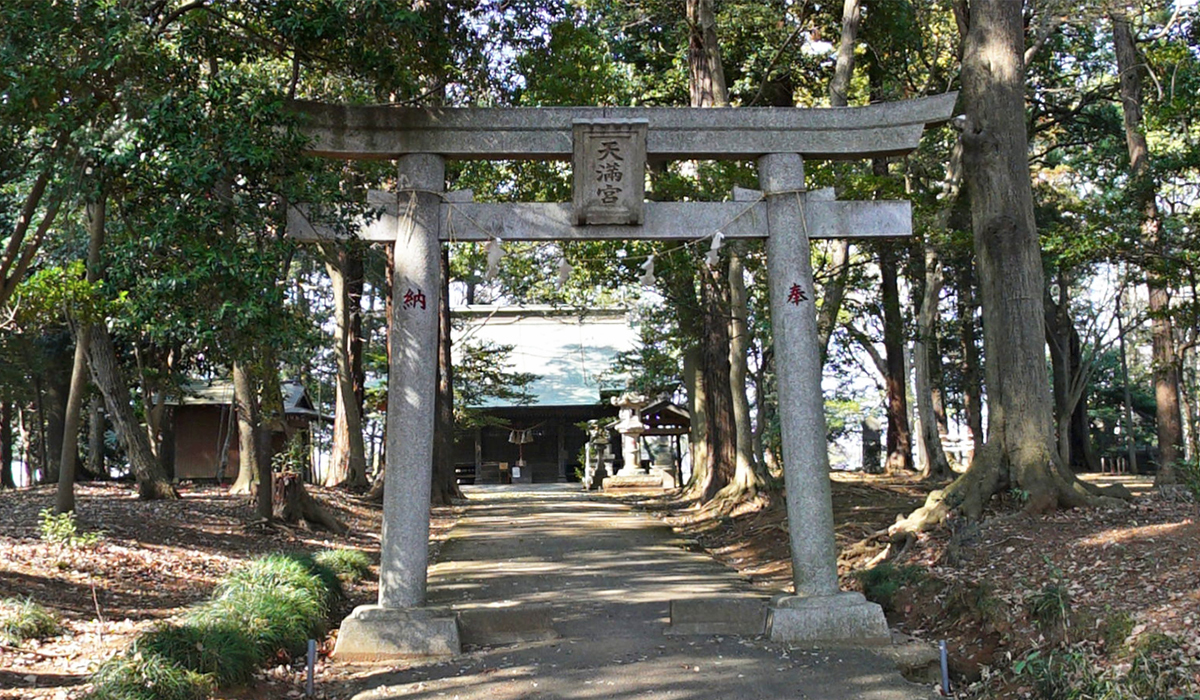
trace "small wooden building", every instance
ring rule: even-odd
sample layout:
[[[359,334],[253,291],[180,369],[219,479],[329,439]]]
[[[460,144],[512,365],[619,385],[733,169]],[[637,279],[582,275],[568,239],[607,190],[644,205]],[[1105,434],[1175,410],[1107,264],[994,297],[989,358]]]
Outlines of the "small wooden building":
[[[174,475],[176,479],[210,479],[230,481],[237,477],[239,451],[233,383],[228,378],[187,385],[182,398],[167,400],[174,413]],[[315,408],[302,384],[292,381],[282,383],[285,417],[285,431],[272,434],[272,448],[277,453],[283,450],[288,440],[295,434],[307,435],[313,421],[324,418]]]

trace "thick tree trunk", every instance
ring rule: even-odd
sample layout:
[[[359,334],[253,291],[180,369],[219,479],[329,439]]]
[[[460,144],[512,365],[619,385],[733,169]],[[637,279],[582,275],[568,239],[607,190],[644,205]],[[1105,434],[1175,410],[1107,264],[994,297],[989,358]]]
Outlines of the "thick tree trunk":
[[[89,326],[90,341],[88,356],[92,379],[100,390],[117,435],[125,451],[138,486],[139,496],[142,500],[178,498],[178,494],[166,477],[152,452],[146,435],[139,424],[134,413],[128,386],[119,367],[112,339],[105,324],[101,322]]]
[[[728,266],[730,305],[729,343],[730,383],[735,440],[735,464],[734,475],[729,485],[722,493],[722,497],[741,498],[755,495],[766,483],[755,458],[753,432],[748,395],[748,360],[750,341],[748,322],[748,294],[745,286],[743,265],[740,255],[735,249],[730,249]]]
[[[453,500],[462,498],[462,493],[458,487],[455,472],[453,456],[454,418],[453,387],[452,335],[449,293],[450,270],[449,251],[448,246],[443,246],[441,253],[441,278],[443,287],[439,307],[439,341],[437,398],[435,402],[436,422],[434,450],[433,480],[430,499],[434,505],[449,505]]]
[[[1143,128],[1141,75],[1144,69],[1128,19],[1123,13],[1116,13],[1112,18],[1124,127],[1132,177],[1130,185],[1134,193],[1134,204],[1142,214],[1141,237],[1152,259],[1162,254],[1162,224],[1157,205],[1157,185],[1149,168],[1149,151]],[[1182,420],[1179,401],[1179,367],[1173,334],[1173,324],[1170,314],[1170,283],[1153,261],[1146,272],[1152,333],[1153,365],[1159,456],[1159,465],[1155,481],[1157,486],[1176,484],[1175,465],[1180,458],[1182,445]]]
[[[938,420],[934,408],[932,370],[933,354],[929,349],[936,346],[936,331],[937,308],[943,284],[942,263],[937,252],[930,243],[926,242],[925,253],[923,294],[917,320],[917,336],[913,345],[913,357],[916,387],[915,392],[924,448],[925,463],[922,467],[923,477],[932,480],[948,479],[952,474],[942,446]]]
[[[75,349],[68,396],[64,414],[63,438],[60,451],[59,477],[56,498],[56,511],[61,514],[73,511],[75,507],[74,488],[79,460],[79,437],[84,395],[87,389],[88,375],[87,360],[91,336],[88,319],[77,322]],[[86,281],[93,284],[100,279],[101,251],[105,240],[106,212],[106,199],[102,194],[97,201],[87,203],[86,214],[89,237],[86,273]]]
[[[335,338],[336,382],[334,437],[329,466],[323,484],[330,487],[345,484],[356,486],[366,484],[366,465],[363,435],[361,398],[355,383],[355,355],[361,360],[361,351],[355,352],[356,346],[361,347],[361,340],[355,336],[361,333],[361,308],[354,308],[362,301],[352,296],[353,281],[356,277],[361,286],[362,255],[355,255],[339,244],[322,245],[327,273],[330,279],[335,303],[334,313],[336,322]]]
[[[16,488],[15,477],[13,473],[14,449],[14,437],[13,426],[14,414],[12,401],[2,400],[0,404],[0,488]]]
[[[90,475],[99,478],[104,478],[108,476],[105,458],[105,417],[102,397],[93,395],[89,402],[88,435],[88,451],[85,469]]]
[[[708,403],[708,394],[702,369],[703,362],[701,342],[684,350],[683,367],[685,384],[687,388],[688,409],[691,420],[689,435],[689,448],[692,470],[686,487],[688,495],[698,498],[705,488],[709,477],[711,445],[709,438]],[[681,331],[688,338],[688,332],[684,331],[681,323]],[[699,337],[698,332],[689,337]]]
[[[884,377],[887,397],[886,469],[888,473],[900,473],[913,469],[912,446],[912,436],[908,418],[907,386],[904,357],[904,326],[898,284],[898,265],[896,251],[890,243],[885,242],[879,245],[883,323],[883,342],[885,350],[887,371]]]
[[[271,518],[285,523],[321,527],[340,536],[345,535],[348,529],[344,524],[325,509],[308,493],[301,475],[294,472],[283,472],[273,481],[273,495],[267,502],[272,504]]]
[[[690,102],[693,107],[725,107],[729,105],[728,94],[716,31],[716,22],[713,7],[713,0],[686,0],[687,20],[690,28],[688,58],[690,81]]]
[[[729,339],[729,308],[724,281],[716,270],[712,269],[706,274],[702,273],[702,297],[704,334],[702,367],[708,402],[707,418],[707,436],[710,447],[709,462],[709,476],[700,494],[703,501],[708,501],[734,480],[737,456],[733,401],[730,388]]]
[[[931,493],[924,506],[891,527],[892,536],[902,539],[942,522],[952,510],[970,519],[978,519],[991,495],[1011,485],[1026,494],[1025,510],[1036,513],[1063,507],[1117,503],[1077,479],[1058,461],[1053,442],[1053,411],[1045,360],[1042,260],[1034,215],[1025,123],[1022,4],[1008,0],[973,0],[964,51],[962,79],[966,121],[963,133],[965,177],[969,191],[983,311],[990,427],[987,441],[967,472],[945,489]]]
[[[235,412],[237,423],[239,462],[237,476],[228,493],[239,495],[248,495],[254,492],[253,486],[257,483],[258,473],[257,451],[259,442],[258,433],[260,429],[258,398],[256,388],[252,377],[244,362],[235,360],[232,369],[234,390]]]

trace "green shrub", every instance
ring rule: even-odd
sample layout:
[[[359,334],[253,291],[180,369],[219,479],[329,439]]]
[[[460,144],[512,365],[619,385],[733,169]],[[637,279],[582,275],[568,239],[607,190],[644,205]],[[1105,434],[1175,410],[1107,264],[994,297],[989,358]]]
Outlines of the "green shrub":
[[[293,654],[303,653],[309,638],[319,636],[324,630],[323,607],[309,593],[281,586],[272,588],[250,587],[231,589],[194,610],[184,623],[199,626],[229,624],[239,627],[251,641],[262,659],[269,658],[281,649]]]
[[[282,588],[306,593],[320,608],[319,617],[325,617],[335,600],[345,594],[335,572],[306,555],[272,554],[258,558],[235,570],[220,583],[214,593],[214,599],[236,594],[240,591],[257,589],[266,590]]]
[[[203,700],[211,695],[215,688],[215,682],[212,676],[184,668],[173,662],[160,656],[135,653],[115,657],[102,665],[92,677],[93,690],[85,696],[85,700]]]
[[[893,609],[895,595],[903,588],[909,585],[923,581],[927,575],[921,567],[912,565],[900,566],[885,563],[864,571],[860,571],[855,574],[863,586],[864,595],[870,600],[879,604],[886,610]]]
[[[344,581],[355,582],[361,580],[369,573],[371,564],[370,558],[363,551],[350,549],[334,549],[317,552],[312,558],[315,563],[332,571]]]
[[[183,668],[212,676],[219,686],[226,687],[248,681],[263,659],[253,640],[245,630],[229,621],[206,621],[202,624],[192,623],[159,627],[139,637],[134,643],[133,650],[147,656],[158,656]]]
[[[63,629],[56,614],[30,599],[10,599],[0,600],[0,640],[8,644],[18,644],[28,639],[42,639],[60,634]]]
[[[102,534],[98,532],[80,532],[75,519],[74,511],[56,515],[51,509],[42,509],[39,513],[39,530],[41,539],[46,542],[59,544],[74,548],[80,548],[93,547],[99,543],[102,538]]]

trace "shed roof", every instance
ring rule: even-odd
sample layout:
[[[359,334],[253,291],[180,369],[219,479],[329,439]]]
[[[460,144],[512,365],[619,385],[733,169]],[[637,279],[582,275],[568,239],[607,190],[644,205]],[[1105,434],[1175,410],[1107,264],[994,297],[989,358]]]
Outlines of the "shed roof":
[[[232,405],[234,401],[234,387],[231,379],[213,379],[187,383],[182,388],[182,396],[169,398],[166,403],[170,405]],[[315,408],[308,396],[305,387],[299,381],[283,381],[281,386],[285,414],[291,416],[303,416],[318,419],[324,418]]]
[[[602,402],[601,390],[621,389],[623,382],[607,373],[619,353],[635,350],[639,336],[629,322],[627,310],[622,308],[590,309],[560,309],[543,306],[512,307],[468,306],[454,310],[455,316],[463,322],[454,335],[455,344],[472,339],[514,346],[507,363],[510,371],[532,373],[540,377],[528,387],[535,404],[541,406],[563,406],[594,405]],[[486,408],[515,406],[513,401],[491,400],[480,406]]]

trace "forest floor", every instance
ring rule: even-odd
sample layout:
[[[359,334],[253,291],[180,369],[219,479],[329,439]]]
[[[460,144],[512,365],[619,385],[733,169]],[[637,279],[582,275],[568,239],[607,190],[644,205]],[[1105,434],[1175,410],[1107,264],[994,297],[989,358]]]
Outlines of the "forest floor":
[[[924,536],[895,559],[892,578],[873,582],[894,627],[930,642],[946,640],[960,697],[1036,698],[1046,670],[1027,660],[1032,652],[1064,651],[1106,673],[1127,673],[1138,641],[1153,641],[1152,652],[1176,679],[1189,675],[1200,685],[1200,512],[1195,503],[1162,498],[1142,479],[1121,478],[1138,496],[1132,507],[1118,512],[1069,511],[1033,518],[1017,513],[1017,504],[1001,498],[981,524],[955,524]],[[267,527],[256,521],[247,498],[230,496],[216,486],[184,486],[179,502],[141,502],[126,484],[84,484],[77,488],[80,529],[105,533],[96,546],[71,548],[41,540],[38,512],[53,505],[53,486],[0,492],[0,598],[29,597],[63,616],[64,634],[36,643],[0,647],[0,700],[73,698],[85,691],[90,670],[128,645],[137,634],[206,598],[220,577],[247,559],[272,551],[310,552],[337,547],[360,548],[378,562],[380,508],[343,491],[309,487],[310,492],[352,529],[346,538],[320,532]],[[754,501],[726,513],[659,498],[626,497],[662,517],[681,534],[767,591],[787,588],[791,576],[782,499]],[[838,544],[844,551],[922,503],[928,487],[911,478],[835,473],[833,494]],[[302,659],[263,670],[252,686],[218,694],[224,700],[295,698],[303,691]],[[863,588],[859,574],[884,547],[879,542],[838,561],[844,587]],[[375,580],[351,585],[334,623],[358,604],[375,602]],[[456,520],[453,509],[435,509],[430,540],[434,553]],[[335,694],[342,675],[335,663],[317,665],[317,686]],[[332,634],[322,642],[322,661],[332,646]]]
[[[346,538],[324,532],[264,526],[255,516],[249,498],[229,495],[218,486],[183,485],[179,501],[139,501],[130,484],[79,484],[76,493],[79,530],[104,533],[95,547],[72,547],[44,542],[40,537],[39,512],[54,505],[54,486],[0,492],[0,598],[29,598],[61,615],[65,632],[41,643],[27,642],[18,647],[0,646],[0,700],[65,700],[83,694],[89,673],[101,662],[123,650],[140,633],[206,599],[223,576],[242,563],[268,552],[310,553],[329,548],[360,548],[378,563],[381,507],[341,490],[307,486],[309,492],[351,529]],[[250,687],[217,693],[220,700],[268,700],[299,697],[304,689],[303,658],[264,669]],[[375,578],[347,586],[347,597],[335,612],[332,628],[356,605],[376,602]],[[435,508],[430,526],[433,554],[456,520],[450,508]],[[322,642],[322,659],[332,649],[332,637]]]
[[[887,544],[884,537],[861,543],[923,503],[928,487],[912,477],[834,473],[833,497],[842,587],[860,590],[883,605],[893,628],[931,642],[946,640],[956,697],[1020,698],[1065,697],[1054,693],[1088,683],[1117,692],[1104,697],[1175,697],[1181,687],[1200,693],[1200,506],[1186,497],[1166,498],[1153,489],[1151,477],[1084,475],[1099,484],[1122,483],[1136,495],[1130,508],[1115,511],[1073,510],[1035,517],[1022,514],[1012,498],[995,499],[981,523],[955,523],[922,536],[906,550],[896,553],[880,576],[864,576],[863,571],[875,565]],[[791,571],[782,498],[744,503],[728,513],[661,498],[629,499],[659,515],[681,534],[765,590],[790,589]]]

